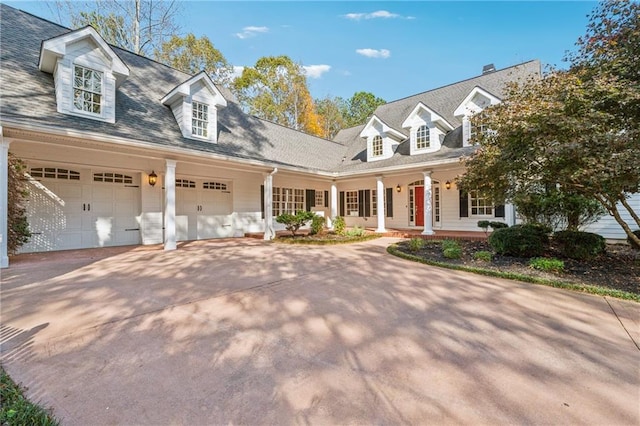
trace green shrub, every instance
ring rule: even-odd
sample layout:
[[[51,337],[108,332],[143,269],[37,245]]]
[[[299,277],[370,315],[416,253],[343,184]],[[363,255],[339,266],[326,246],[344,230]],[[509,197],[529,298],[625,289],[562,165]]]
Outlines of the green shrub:
[[[349,237],[360,237],[365,235],[365,229],[358,226],[356,226],[351,229],[348,230],[343,234]]]
[[[285,225],[286,229],[290,231],[295,236],[296,231],[302,226],[304,226],[308,221],[312,220],[315,215],[314,213],[300,210],[294,215],[288,213],[282,214],[276,217],[276,222],[280,223]]]
[[[415,252],[419,251],[424,245],[424,240],[421,238],[412,238],[408,243],[409,249],[410,251]]]
[[[344,234],[345,228],[346,228],[346,224],[344,218],[340,216],[337,217],[333,219],[333,224],[334,230],[337,234],[341,235]]]
[[[502,222],[493,221],[489,223],[489,225],[490,227],[495,230],[504,228],[508,228],[508,226],[506,223]]]
[[[561,259],[537,257],[530,260],[529,264],[532,268],[544,271],[555,272],[562,272],[564,269],[564,263]]]
[[[314,215],[314,216],[311,223],[310,229],[310,233],[311,235],[320,234],[323,232],[324,228],[324,224],[325,222],[324,217],[318,215]]]
[[[461,248],[459,243],[457,241],[453,240],[444,240],[441,242],[441,246],[443,250],[443,251],[450,248],[459,249]]]
[[[462,249],[459,247],[449,247],[443,250],[443,255],[445,258],[452,259],[460,259],[462,256]]]
[[[492,259],[492,253],[488,251],[478,251],[473,254],[473,258],[476,260],[482,260],[480,261],[490,262]]]
[[[525,224],[523,225],[515,225],[512,227],[498,229],[491,234],[488,240],[489,244],[496,253],[504,255],[520,257],[531,257],[540,256],[545,250],[549,242],[547,229],[545,227],[533,224]]]
[[[486,235],[487,234],[489,226],[490,226],[490,221],[486,220],[481,220],[477,222],[477,226],[483,229]]]
[[[554,233],[554,241],[558,243],[559,248],[563,256],[574,259],[583,260],[591,258],[605,252],[606,246],[605,238],[597,234],[585,232],[564,230]]]
[[[640,245],[639,247],[638,244],[629,237],[627,237],[627,240],[630,245],[634,248],[636,249],[640,249]],[[638,230],[633,231],[633,233],[636,237],[640,238],[640,229]]]

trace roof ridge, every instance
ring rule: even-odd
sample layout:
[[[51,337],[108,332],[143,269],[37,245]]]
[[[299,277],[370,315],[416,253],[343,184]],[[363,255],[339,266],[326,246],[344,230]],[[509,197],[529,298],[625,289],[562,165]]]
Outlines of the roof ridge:
[[[257,116],[252,114],[244,113],[248,116],[255,119],[281,127],[288,130],[303,134],[303,135],[335,144],[342,146],[346,146],[339,142],[319,136],[304,132],[304,131],[286,126],[282,124],[263,118]]]

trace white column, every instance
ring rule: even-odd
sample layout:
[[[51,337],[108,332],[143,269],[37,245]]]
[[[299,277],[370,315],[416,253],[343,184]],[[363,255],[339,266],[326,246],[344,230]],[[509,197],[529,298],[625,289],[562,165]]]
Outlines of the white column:
[[[2,136],[2,129],[0,126],[0,268],[6,268],[9,266],[8,251],[8,243],[7,239],[8,231],[8,152],[10,142],[4,140]]]
[[[263,202],[264,206],[264,240],[272,240],[276,236],[273,224],[273,175],[278,171],[275,168],[274,171],[268,174],[265,174],[264,187],[264,198]]]
[[[424,219],[424,229],[422,233],[424,235],[433,235],[434,233],[432,226],[432,201],[431,203],[432,195],[432,184],[431,173],[432,172],[428,171],[423,172],[424,178],[423,205]]]
[[[510,227],[516,224],[516,214],[515,207],[512,203],[508,203],[506,204],[505,205],[505,221]]]
[[[166,160],[166,167],[164,180],[165,192],[165,200],[164,223],[165,230],[164,233],[164,250],[175,250],[177,246],[176,231],[176,205],[175,182],[175,170],[177,162],[174,160]]]
[[[377,226],[376,233],[382,233],[386,232],[385,225],[385,189],[382,176],[376,176],[376,184],[377,222]]]
[[[337,186],[336,182],[332,182],[330,192],[330,208],[329,229],[333,229],[334,225],[333,224],[334,219],[338,216],[338,195]]]

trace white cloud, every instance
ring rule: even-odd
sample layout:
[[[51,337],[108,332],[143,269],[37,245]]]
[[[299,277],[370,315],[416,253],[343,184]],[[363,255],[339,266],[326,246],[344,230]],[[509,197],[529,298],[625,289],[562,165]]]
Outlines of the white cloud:
[[[368,13],[349,13],[343,16],[344,18],[357,21],[364,19],[368,20],[369,19],[374,19],[378,18],[387,19],[397,18],[410,19],[416,19],[413,17],[404,17],[398,14],[394,13],[384,10],[379,10],[374,12]]]
[[[390,57],[391,53],[389,50],[385,49],[374,49],[367,48],[363,49],[357,49],[356,52],[357,53],[363,56],[373,58],[382,58],[386,59],[386,58]]]
[[[231,78],[235,79],[236,78],[241,76],[243,71],[245,67],[243,66],[233,66],[233,72],[231,76]]]
[[[264,26],[248,26],[243,28],[241,32],[235,34],[235,36],[241,39],[244,39],[256,36],[257,35],[263,33],[267,33],[269,30],[269,28]]]
[[[331,66],[329,65],[323,64],[321,65],[317,65],[303,66],[304,69],[306,74],[309,78],[317,79],[321,77],[324,73],[328,72],[331,68]]]

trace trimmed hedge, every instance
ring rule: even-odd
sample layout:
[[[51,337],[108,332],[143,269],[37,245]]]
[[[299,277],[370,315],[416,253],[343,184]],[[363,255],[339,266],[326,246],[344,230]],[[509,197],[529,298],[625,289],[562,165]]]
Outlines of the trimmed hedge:
[[[558,244],[559,249],[563,256],[574,259],[585,260],[596,256],[605,252],[606,246],[605,238],[597,234],[585,232],[565,230],[556,232],[553,237],[554,241]]]
[[[545,227],[533,224],[526,224],[522,225],[517,225],[507,228],[496,229],[490,236],[488,240],[489,244],[496,253],[509,256],[522,257],[534,257],[542,255],[549,243],[548,233]]]

